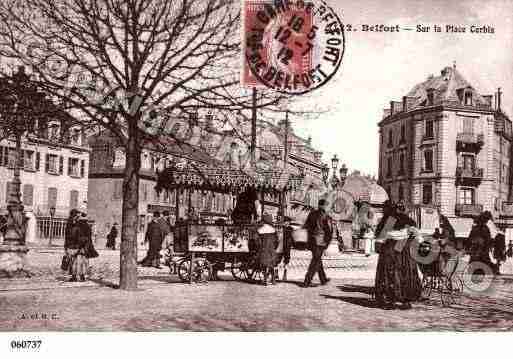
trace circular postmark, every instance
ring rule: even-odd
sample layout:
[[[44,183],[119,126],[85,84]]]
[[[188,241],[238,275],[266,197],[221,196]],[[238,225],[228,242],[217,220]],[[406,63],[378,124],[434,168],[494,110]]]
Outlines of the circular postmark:
[[[299,95],[310,92],[327,83],[337,72],[341,65],[345,49],[345,37],[342,23],[338,15],[322,0],[304,1],[248,0],[244,6],[245,55],[247,71],[257,85],[262,85],[282,93]]]

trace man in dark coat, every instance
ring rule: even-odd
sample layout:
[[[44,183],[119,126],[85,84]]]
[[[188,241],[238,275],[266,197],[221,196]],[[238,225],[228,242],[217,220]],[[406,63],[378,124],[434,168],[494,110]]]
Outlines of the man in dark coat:
[[[312,258],[302,286],[307,287],[313,286],[311,282],[316,272],[318,274],[321,284],[324,285],[328,283],[330,279],[326,275],[323,267],[322,258],[323,253],[329,244],[333,233],[333,231],[330,218],[326,212],[327,201],[321,198],[318,203],[318,209],[310,212],[307,218],[304,226],[307,230],[308,234],[308,241],[309,247],[312,253]]]
[[[149,242],[149,248],[146,256],[140,263],[141,265],[149,267],[149,266],[153,266],[160,269],[160,252],[162,244],[164,237],[159,218],[161,213],[155,211],[152,221],[148,225],[145,238],[145,241]]]
[[[115,223],[114,223],[108,235],[107,236],[107,240],[106,247],[111,249],[114,250],[115,250],[116,246],[116,239],[118,235],[117,225],[119,224]]]

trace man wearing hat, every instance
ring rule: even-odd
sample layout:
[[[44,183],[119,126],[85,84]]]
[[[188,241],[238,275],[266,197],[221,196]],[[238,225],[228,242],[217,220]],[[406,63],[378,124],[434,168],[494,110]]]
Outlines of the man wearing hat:
[[[149,248],[146,257],[138,263],[147,267],[153,266],[160,269],[160,252],[162,244],[164,237],[159,218],[160,218],[160,212],[156,211],[153,216],[152,221],[148,224],[145,241],[149,242]]]
[[[312,279],[316,272],[318,274],[321,284],[324,285],[328,283],[330,279],[326,275],[323,267],[322,258],[322,254],[328,246],[331,240],[333,234],[333,230],[330,218],[326,212],[327,202],[325,199],[320,199],[318,203],[318,209],[311,211],[308,216],[304,225],[304,227],[308,233],[308,244],[312,254],[311,260],[303,285],[304,287],[308,287],[312,286]]]

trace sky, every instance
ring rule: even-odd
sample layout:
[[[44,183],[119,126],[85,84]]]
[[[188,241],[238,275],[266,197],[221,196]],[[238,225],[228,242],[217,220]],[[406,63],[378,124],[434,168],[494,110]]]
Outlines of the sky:
[[[311,108],[325,109],[329,107],[329,112],[321,114],[317,119],[307,120],[297,117],[292,119],[296,132],[305,137],[312,136],[313,146],[324,152],[324,161],[328,162],[335,153],[352,170],[358,170],[364,173],[377,174],[378,166],[378,123],[382,118],[383,109],[389,106],[391,100],[399,101],[418,83],[425,81],[430,74],[439,75],[443,68],[456,62],[457,70],[482,94],[492,94],[501,86],[503,93],[502,108],[513,118],[513,0],[460,0],[456,1],[426,0],[390,0],[386,1],[368,0],[351,1],[347,0],[326,0],[338,13],[343,22],[352,24],[358,28],[364,24],[373,25],[377,24],[394,25],[415,28],[417,24],[431,26],[435,24],[442,25],[443,33],[418,33],[414,31],[403,31],[396,33],[346,32],[346,49],[342,66],[332,81],[314,92],[303,103]],[[469,34],[471,25],[488,25],[494,27],[495,34]],[[449,24],[467,27],[467,33],[446,33],[444,27]]]

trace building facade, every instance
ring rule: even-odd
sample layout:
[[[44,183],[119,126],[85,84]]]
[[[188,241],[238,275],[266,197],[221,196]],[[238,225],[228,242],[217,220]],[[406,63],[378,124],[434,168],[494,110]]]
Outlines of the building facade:
[[[385,189],[393,201],[402,201],[411,205],[432,205],[438,207],[443,214],[450,218],[471,218],[488,209],[497,219],[504,215],[503,209],[511,198],[511,122],[501,109],[501,89],[494,95],[481,95],[459,72],[455,66],[443,68],[439,76],[429,76],[427,80],[415,86],[400,102],[391,101],[379,124],[380,141],[379,146],[379,182]]]
[[[25,210],[29,219],[27,231],[27,242],[45,244],[50,238],[63,240],[64,232],[64,223],[71,209],[85,206],[87,200],[88,184],[89,149],[85,143],[82,131],[78,126],[63,129],[61,121],[51,121],[48,127],[39,132],[37,136],[30,139],[25,138],[22,142],[22,157],[23,167],[20,173],[22,201]],[[9,139],[3,139],[0,143],[0,212],[6,212],[9,190],[13,176],[14,164],[15,143]]]

